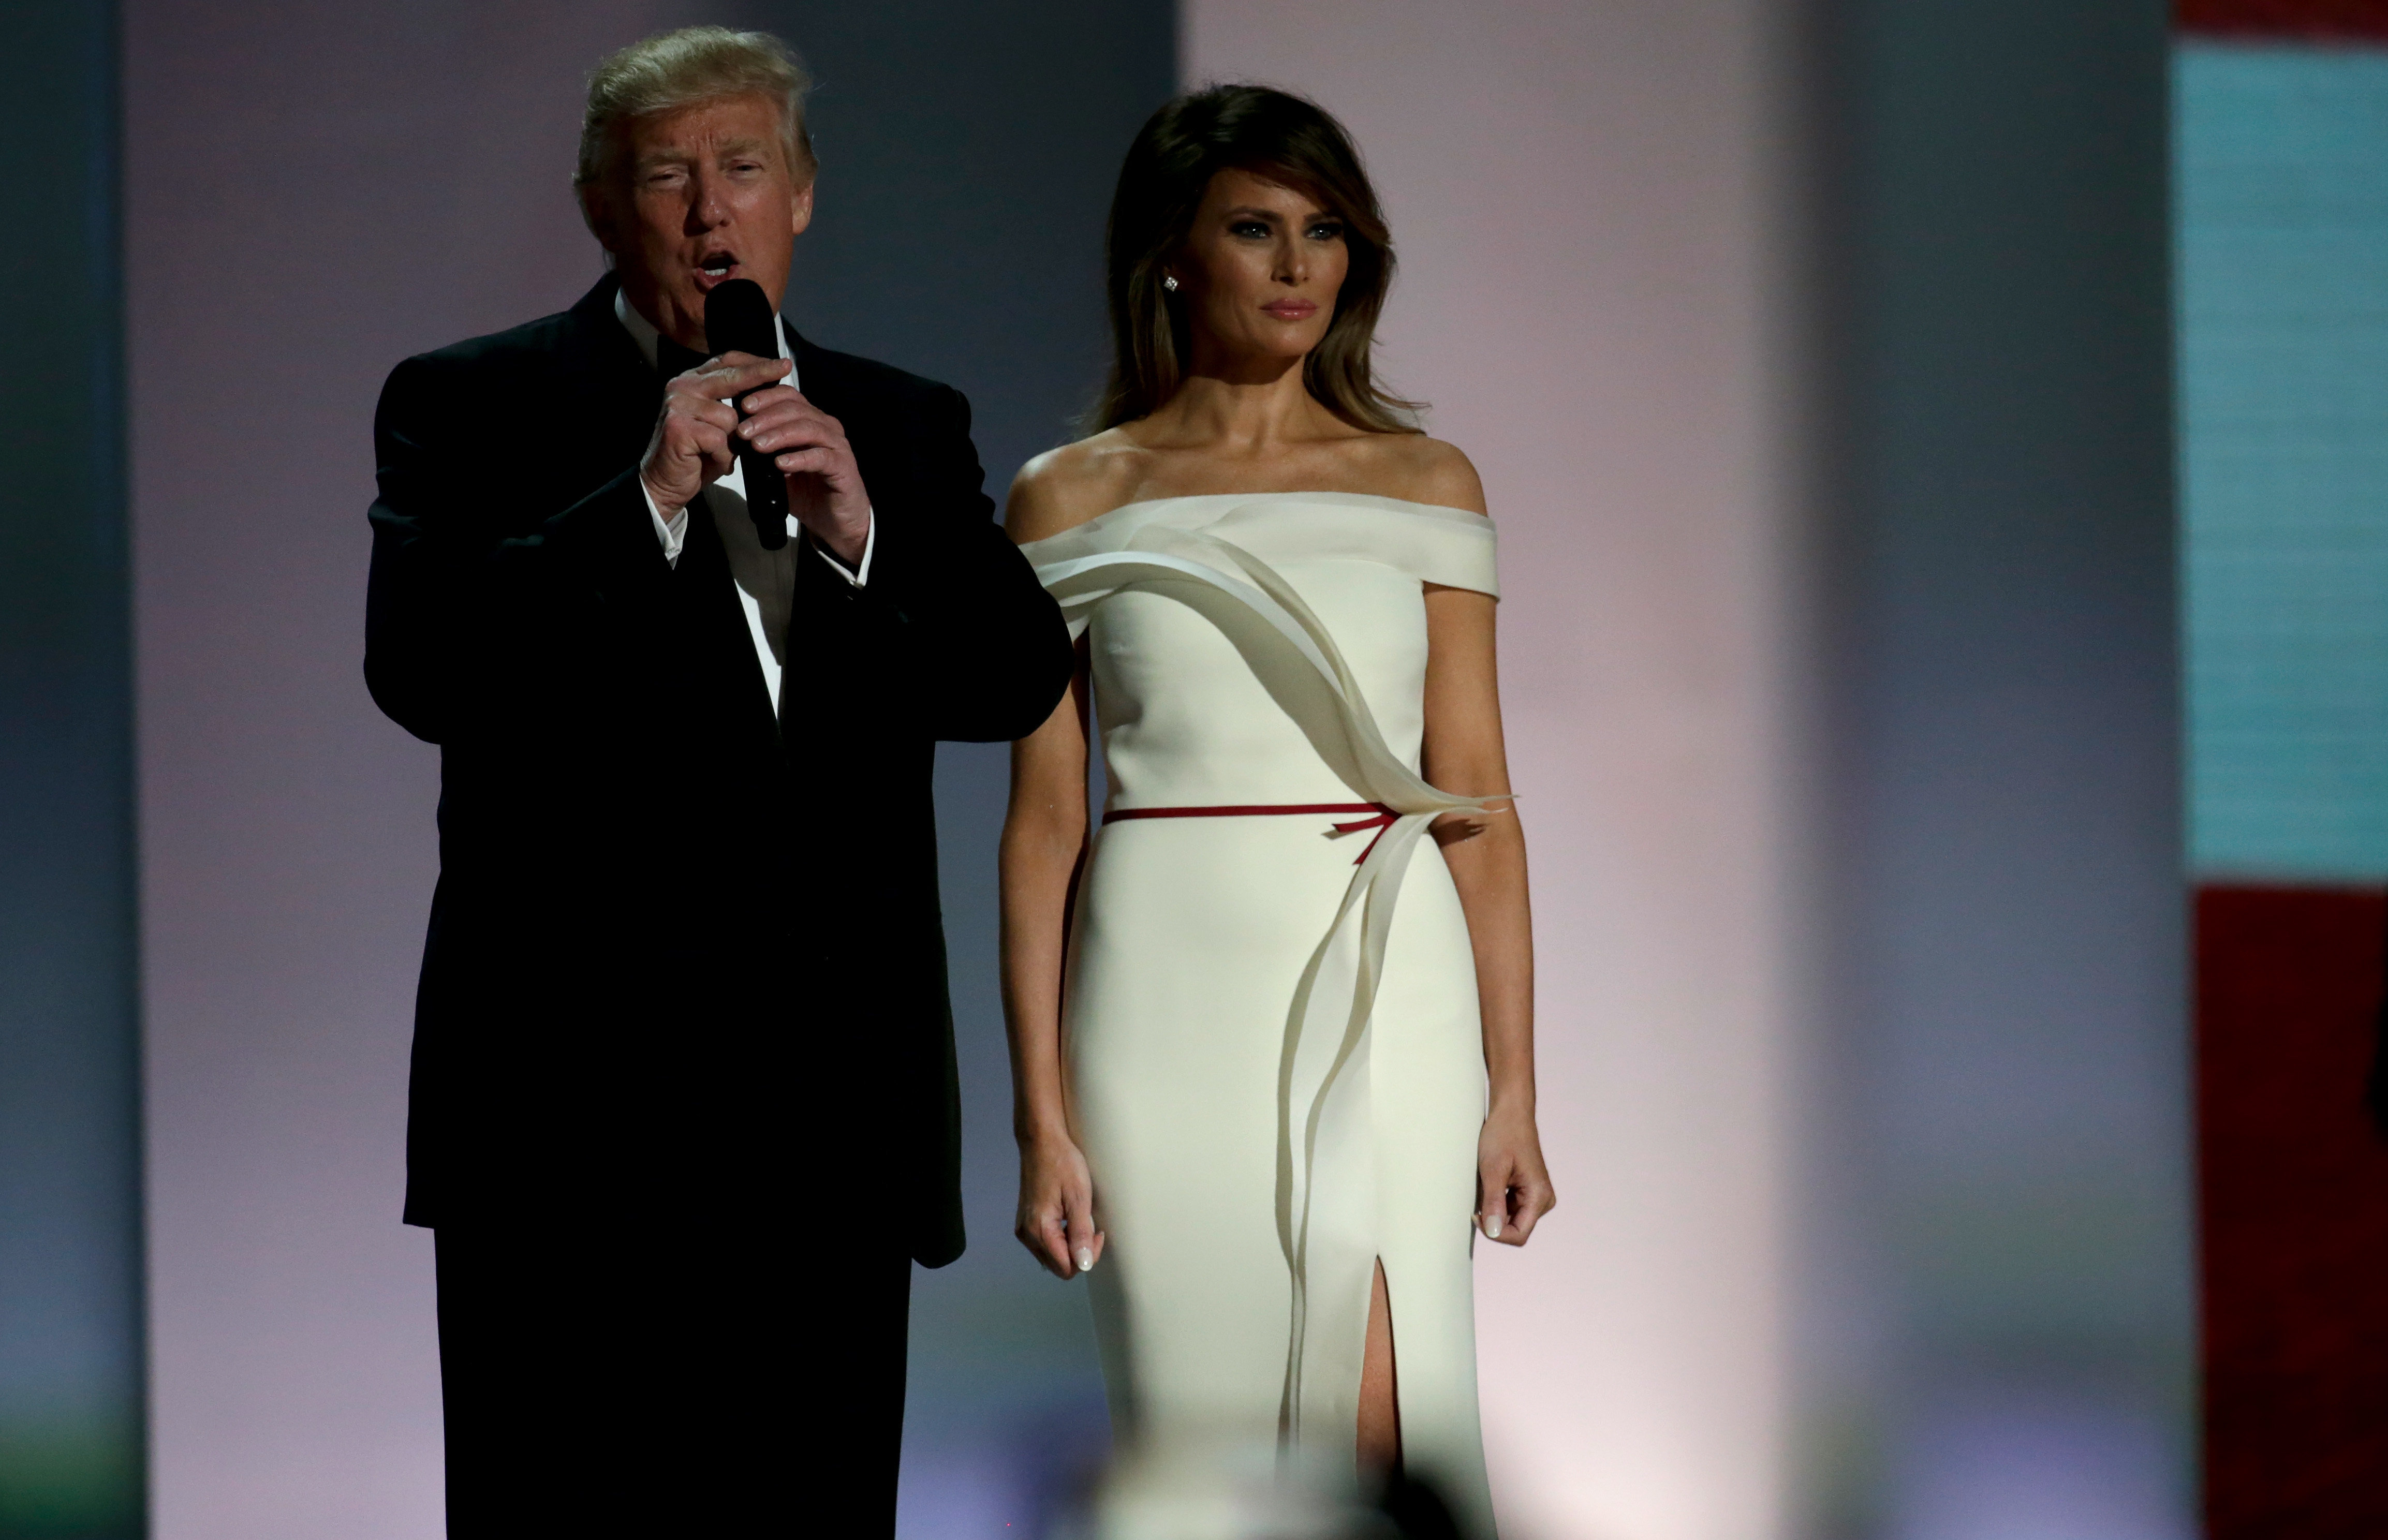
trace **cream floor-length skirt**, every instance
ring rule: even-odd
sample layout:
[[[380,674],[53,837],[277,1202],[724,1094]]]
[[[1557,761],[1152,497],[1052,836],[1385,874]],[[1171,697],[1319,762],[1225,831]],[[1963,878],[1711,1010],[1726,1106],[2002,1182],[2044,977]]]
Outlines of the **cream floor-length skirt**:
[[[1374,1268],[1387,1275],[1405,1464],[1442,1490],[1471,1534],[1492,1535],[1476,1393],[1471,1275],[1476,1155],[1487,1089],[1467,925],[1428,823],[1473,803],[1420,780],[1428,583],[1497,593],[1491,521],[1462,511],[1346,493],[1184,498],[1132,504],[1025,550],[1087,645],[1110,799],[1073,912],[1063,1018],[1073,1111],[1108,1246],[1092,1281],[1115,1427],[1124,1441],[1265,1439],[1319,1457],[1350,1458]]]

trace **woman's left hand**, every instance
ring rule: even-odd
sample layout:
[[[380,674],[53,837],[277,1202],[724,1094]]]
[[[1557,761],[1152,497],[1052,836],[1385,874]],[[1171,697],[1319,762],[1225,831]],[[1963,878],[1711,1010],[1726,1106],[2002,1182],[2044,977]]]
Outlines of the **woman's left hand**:
[[[1539,1219],[1556,1205],[1556,1195],[1539,1143],[1535,1119],[1531,1112],[1519,1114],[1495,1108],[1488,1117],[1480,1134],[1478,1225],[1488,1239],[1518,1247],[1526,1243]]]

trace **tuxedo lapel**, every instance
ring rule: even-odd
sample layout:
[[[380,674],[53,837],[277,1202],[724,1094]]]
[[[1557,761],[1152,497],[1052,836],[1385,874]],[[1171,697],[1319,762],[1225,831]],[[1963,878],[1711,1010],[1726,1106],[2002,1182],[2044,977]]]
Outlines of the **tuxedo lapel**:
[[[752,634],[709,507],[702,498],[690,507],[686,537],[673,574],[695,695],[708,696],[743,757],[752,755],[775,763],[780,752],[780,733],[768,686],[754,647]]]
[[[783,319],[781,323],[789,344],[801,392],[813,406],[839,421],[852,435],[854,424],[846,420],[855,408],[832,356],[811,345]]]
[[[571,399],[570,419],[605,465],[615,466],[642,455],[661,406],[664,382],[616,315],[613,303],[618,281],[609,272],[567,312],[571,323],[558,360],[565,388]]]
[[[667,675],[688,700],[690,730],[735,743],[741,759],[760,755],[766,764],[776,760],[778,731],[771,701],[708,501],[703,496],[690,506],[682,549],[672,572],[672,627],[662,642],[676,654]],[[557,356],[559,388],[568,401],[560,420],[592,475],[609,476],[641,458],[662,404],[663,381],[614,312],[617,279],[607,273],[573,308]]]

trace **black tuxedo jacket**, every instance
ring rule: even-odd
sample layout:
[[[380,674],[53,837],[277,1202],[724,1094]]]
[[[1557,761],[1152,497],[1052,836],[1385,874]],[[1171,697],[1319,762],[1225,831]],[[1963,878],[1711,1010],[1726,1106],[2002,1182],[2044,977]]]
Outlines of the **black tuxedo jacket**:
[[[678,566],[666,562],[635,473],[661,404],[662,382],[615,317],[610,276],[567,312],[405,360],[388,377],[375,420],[378,475],[364,669],[384,712],[441,750],[440,867],[416,1004],[405,1219],[416,1224],[714,1214],[725,1222],[902,1241],[932,1267],[960,1253],[958,1104],[937,890],[931,784],[935,740],[1015,738],[1040,725],[1066,687],[1073,653],[1057,609],[992,520],[962,396],[950,388],[791,337],[804,394],[845,426],[873,504],[876,540],[868,587],[854,588],[811,551],[802,551],[777,717],[711,518],[694,508]]]

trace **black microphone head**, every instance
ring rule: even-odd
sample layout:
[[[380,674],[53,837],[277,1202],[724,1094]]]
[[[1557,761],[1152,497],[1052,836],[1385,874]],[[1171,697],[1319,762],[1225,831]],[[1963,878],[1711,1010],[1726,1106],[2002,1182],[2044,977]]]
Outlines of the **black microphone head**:
[[[705,308],[706,347],[716,357],[738,350],[766,360],[778,359],[781,350],[775,312],[765,292],[753,281],[741,278],[725,281],[707,294]],[[786,544],[787,501],[784,482],[768,456],[749,447],[740,449],[750,514],[762,548],[777,551]]]
[[[717,357],[733,351],[743,351],[767,360],[779,357],[780,348],[772,306],[759,284],[750,279],[737,278],[723,282],[707,295],[705,306],[706,340],[709,351]]]

